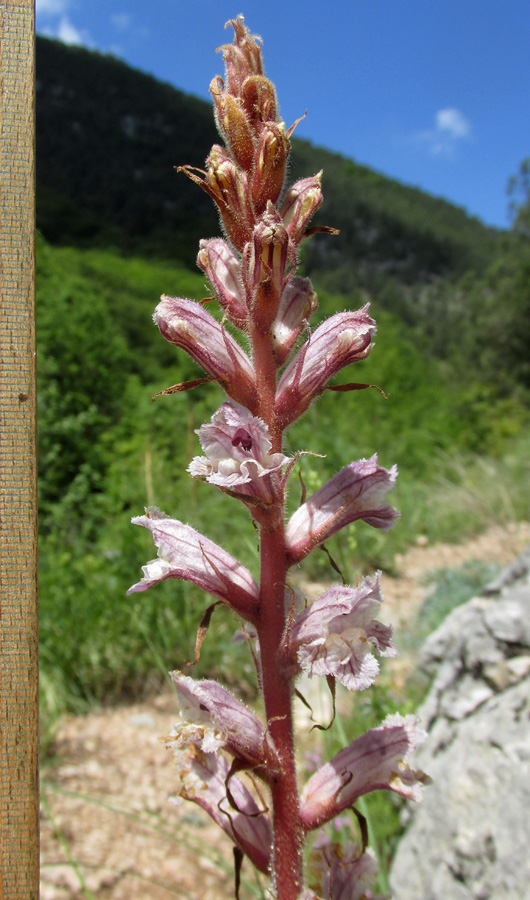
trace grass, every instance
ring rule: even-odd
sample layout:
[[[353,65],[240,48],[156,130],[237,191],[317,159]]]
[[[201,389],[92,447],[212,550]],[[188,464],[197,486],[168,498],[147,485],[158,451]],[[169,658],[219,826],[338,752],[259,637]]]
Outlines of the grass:
[[[486,563],[474,560],[468,560],[460,566],[454,569],[448,568],[441,568],[429,573],[427,584],[432,585],[433,588],[424,601],[416,619],[414,630],[416,641],[423,639],[440,626],[445,619],[454,609],[480,594],[481,590],[499,574],[501,566],[495,563]]]

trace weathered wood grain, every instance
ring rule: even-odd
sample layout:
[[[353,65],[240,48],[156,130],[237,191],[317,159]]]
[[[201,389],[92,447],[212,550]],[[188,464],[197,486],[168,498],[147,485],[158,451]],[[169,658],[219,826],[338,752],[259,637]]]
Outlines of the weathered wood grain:
[[[0,403],[0,900],[38,900],[38,805],[37,724],[38,719],[36,549],[36,400],[34,324],[34,12],[32,0],[10,0],[0,3]]]

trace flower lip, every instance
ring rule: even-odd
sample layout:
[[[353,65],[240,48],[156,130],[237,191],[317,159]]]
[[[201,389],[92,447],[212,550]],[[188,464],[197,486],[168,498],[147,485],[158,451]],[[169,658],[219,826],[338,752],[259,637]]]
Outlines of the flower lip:
[[[202,425],[197,431],[205,457],[194,457],[187,470],[194,477],[201,478],[224,489],[236,490],[241,493],[270,500],[271,487],[263,482],[265,477],[279,472],[290,458],[281,453],[271,453],[272,443],[269,436],[268,429],[262,419],[254,416],[241,405],[229,401],[224,403],[212,418],[211,423]]]
[[[250,572],[226,551],[191,527],[169,517],[156,508],[149,508],[146,515],[133,518],[132,523],[148,528],[151,532],[160,557],[143,566],[144,577],[129,589],[128,594],[144,591],[167,578],[178,578],[189,581],[231,606],[248,621],[255,621],[259,597],[259,589]]]
[[[309,675],[331,675],[337,677],[349,690],[363,690],[372,685],[379,670],[379,665],[372,651],[376,651],[382,656],[394,656],[398,653],[392,640],[392,629],[375,620],[383,599],[379,584],[380,572],[373,578],[365,578],[359,587],[338,586],[328,589],[306,610],[299,615],[293,625],[290,638],[291,652],[295,653],[300,668]]]
[[[228,690],[213,680],[196,680],[177,671],[170,674],[176,688],[179,700],[180,711],[185,723],[176,726],[172,738],[175,746],[179,748],[189,743],[199,743],[204,752],[215,752],[222,746],[235,757],[254,768],[266,766],[269,770],[275,767],[277,763],[273,748],[264,726],[254,714]]]
[[[287,525],[286,532],[287,551],[291,564],[302,560],[310,551],[349,523],[361,519],[374,527],[388,530],[400,515],[390,504],[382,503],[385,495],[394,486],[397,475],[397,466],[387,469],[378,465],[376,453],[369,459],[363,459],[346,466],[296,510]]]
[[[306,830],[313,830],[352,806],[360,796],[377,789],[389,789],[407,799],[421,800],[423,787],[430,779],[423,772],[412,770],[408,764],[409,757],[417,746],[425,740],[427,734],[420,728],[417,716],[393,714],[387,717],[380,727],[370,730],[340,752],[313,775],[306,784],[301,795],[301,819]]]

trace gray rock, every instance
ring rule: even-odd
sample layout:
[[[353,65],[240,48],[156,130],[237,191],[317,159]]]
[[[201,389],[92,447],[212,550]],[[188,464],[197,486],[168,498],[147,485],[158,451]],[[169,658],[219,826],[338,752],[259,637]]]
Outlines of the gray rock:
[[[418,714],[429,731],[429,740],[415,755],[414,765],[429,773],[434,783],[426,788],[424,802],[410,812],[409,825],[399,845],[391,871],[392,900],[530,900],[530,549],[478,598],[455,610],[427,641],[420,656],[420,667],[434,678],[430,691]]]

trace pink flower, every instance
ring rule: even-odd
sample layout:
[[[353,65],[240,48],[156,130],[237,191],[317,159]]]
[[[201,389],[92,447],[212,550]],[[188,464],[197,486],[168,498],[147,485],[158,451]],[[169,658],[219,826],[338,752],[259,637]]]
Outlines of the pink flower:
[[[287,283],[282,294],[276,318],[272,326],[272,335],[274,350],[279,365],[283,364],[307,322],[309,317],[316,309],[318,304],[317,295],[313,292],[310,279],[292,276]]]
[[[185,350],[204,370],[221,384],[229,396],[251,409],[256,402],[256,387],[254,369],[247,355],[235,340],[216,319],[198,303],[184,299],[171,298],[164,295],[156,308],[153,318],[165,338],[171,343]]]
[[[177,578],[189,581],[231,606],[243,617],[249,621],[254,621],[258,607],[259,589],[250,572],[226,551],[189,526],[170,518],[155,508],[150,508],[146,515],[133,518],[132,523],[148,528],[152,533],[158,552],[158,558],[149,562],[143,569],[144,577],[129,589],[128,594],[144,591],[168,578]]]
[[[302,179],[295,183],[288,191],[283,202],[280,212],[283,221],[293,241],[298,244],[304,236],[308,223],[321,204],[323,199],[321,185],[322,171],[316,175]]]
[[[321,324],[288,365],[279,382],[276,395],[276,414],[284,427],[300,416],[326,387],[328,381],[344,367],[349,364],[367,357],[373,345],[371,341],[376,329],[375,321],[368,315],[369,303],[356,312],[347,312],[337,313]]]
[[[218,302],[226,312],[230,320],[238,327],[244,329],[246,325],[248,312],[244,298],[241,280],[240,263],[225,240],[218,238],[200,241],[200,248],[196,263],[206,274],[214,290]]]
[[[420,801],[422,794],[422,787],[428,780],[424,773],[412,770],[407,763],[413,751],[426,737],[426,733],[420,729],[416,717],[395,714],[387,717],[381,726],[368,732],[356,740],[315,773],[306,784],[301,795],[301,818],[304,828],[308,831],[318,827],[352,806],[360,796],[377,789],[390,789],[405,798]]]
[[[312,851],[309,861],[309,870],[319,896],[323,900],[364,900],[366,893],[374,882],[377,876],[378,867],[374,853],[369,848],[365,853],[361,853],[359,847],[352,843],[336,843]]]
[[[383,600],[380,590],[378,573],[374,579],[365,578],[359,587],[336,586],[329,589],[295,620],[290,637],[291,649],[295,652],[301,669],[309,675],[331,675],[337,678],[350,690],[363,690],[372,685],[379,671],[379,665],[373,654],[375,650],[382,656],[395,656],[397,651],[391,639],[392,629],[375,619]]]
[[[193,477],[201,478],[223,489],[258,498],[269,503],[273,501],[275,495],[268,476],[279,471],[290,459],[282,453],[270,453],[272,445],[268,435],[268,428],[260,418],[254,417],[245,407],[227,401],[213,416],[210,424],[203,424],[197,432],[206,457],[194,457],[187,470]]]
[[[399,514],[391,505],[382,503],[384,496],[394,486],[397,475],[397,467],[388,470],[378,465],[376,455],[368,459],[352,463],[343,469],[313,495],[293,514],[286,528],[286,540],[288,555],[291,563],[299,562],[316,546],[353,521],[361,519],[376,528],[387,529],[393,525]]]
[[[177,796],[194,802],[201,806],[260,871],[267,874],[269,870],[271,853],[272,837],[269,819],[260,809],[251,793],[237,776],[229,777],[230,767],[226,759],[216,754],[204,753],[193,746],[183,751],[178,749],[174,751],[180,784]],[[229,801],[228,790],[233,804]]]
[[[197,743],[205,753],[215,752],[222,747],[236,757],[254,768],[267,766],[270,776],[277,763],[276,756],[264,726],[250,710],[229,691],[213,680],[195,680],[176,671],[170,674],[176,688],[179,700],[180,712],[184,722],[176,726],[171,734],[172,746],[178,749],[190,743]]]

